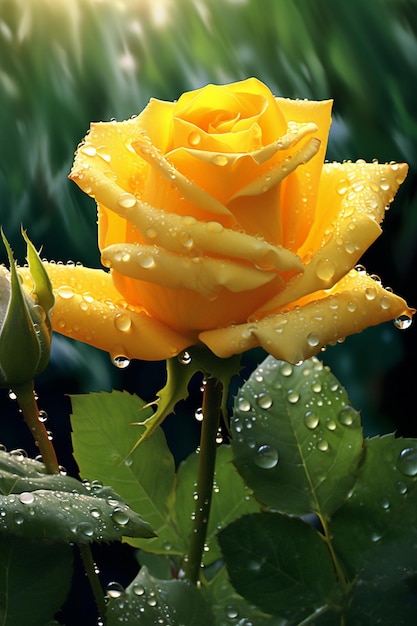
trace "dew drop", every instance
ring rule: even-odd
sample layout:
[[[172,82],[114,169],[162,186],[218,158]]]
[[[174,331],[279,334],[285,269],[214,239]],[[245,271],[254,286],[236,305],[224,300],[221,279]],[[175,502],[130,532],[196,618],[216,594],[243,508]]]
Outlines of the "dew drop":
[[[56,291],[56,292],[61,298],[66,299],[71,299],[74,295],[74,290],[69,286],[60,286]]]
[[[225,614],[227,618],[231,619],[235,619],[237,618],[239,614],[237,609],[234,606],[230,605],[225,608]]]
[[[20,525],[22,525],[24,522],[24,518],[20,513],[16,513],[14,517],[14,520],[15,524]]]
[[[326,423],[326,428],[331,431],[332,431],[336,430],[337,426],[335,421],[331,419],[329,419]]]
[[[321,259],[318,263],[316,269],[316,274],[319,279],[325,282],[329,281],[333,278],[336,269],[334,263],[328,259]]]
[[[380,532],[374,531],[371,535],[371,541],[375,543],[379,541],[382,537],[382,535]]]
[[[33,493],[29,492],[23,492],[19,494],[18,498],[21,503],[26,504],[31,504],[33,503],[35,498],[34,497]]]
[[[177,357],[180,363],[184,365],[188,365],[191,363],[192,359],[192,358],[189,352],[188,351],[184,351]]]
[[[270,395],[265,393],[259,395],[256,401],[258,406],[263,409],[268,409],[273,405],[273,401]]]
[[[290,404],[295,404],[299,401],[300,397],[299,393],[293,390],[289,390],[287,394],[287,399]]]
[[[359,413],[351,406],[347,405],[340,410],[338,414],[338,419],[340,423],[344,426],[356,426],[359,422]]]
[[[293,368],[291,364],[289,363],[283,363],[280,368],[280,372],[282,376],[289,377],[293,372]]]
[[[111,515],[112,520],[118,525],[123,526],[127,525],[129,521],[129,517],[125,511],[122,508],[118,507],[116,508],[115,508]]]
[[[154,594],[151,591],[151,594],[147,601],[147,604],[152,607],[155,607],[157,604],[157,600]]]
[[[382,498],[379,503],[382,509],[387,510],[390,508],[390,501],[386,498]]]
[[[131,329],[132,323],[131,319],[129,315],[125,313],[119,313],[115,316],[114,320],[114,324],[117,329],[123,332],[127,332]]]
[[[123,369],[127,368],[130,364],[130,359],[124,355],[117,355],[113,357],[112,356],[112,361],[113,365],[119,369]]]
[[[239,398],[237,404],[238,410],[239,410],[243,412],[249,412],[251,409],[251,405],[249,402],[246,398]]]
[[[191,146],[196,146],[200,143],[201,139],[201,135],[199,132],[195,131],[194,131],[190,133],[188,137],[188,141]]]
[[[259,467],[263,469],[269,469],[273,468],[277,465],[278,461],[278,453],[276,449],[271,446],[267,445],[261,445],[257,450],[254,463]]]
[[[311,430],[312,430],[316,429],[319,424],[319,418],[314,412],[310,411],[309,411],[305,414],[304,419],[304,423],[307,428]]]
[[[120,598],[124,593],[124,587],[119,583],[115,581],[111,581],[107,586],[106,591],[107,595],[111,598]]]
[[[223,231],[224,229],[223,225],[218,222],[214,221],[211,221],[206,224],[206,230],[210,233],[217,234]]]
[[[38,419],[40,422],[44,423],[47,421],[48,417],[47,412],[44,410],[39,410]]]
[[[201,407],[200,407],[196,409],[195,414],[195,419],[200,422],[203,421],[203,411]]]
[[[154,267],[156,263],[154,258],[152,255],[148,254],[139,254],[136,260],[138,264],[139,265],[144,269],[149,269]]]
[[[78,533],[87,537],[92,537],[94,534],[94,527],[91,523],[87,522],[81,522],[77,525],[76,529]]]
[[[396,487],[397,485],[397,489],[400,495],[404,495],[406,494],[408,490],[407,486],[404,482],[400,481],[398,481]]]
[[[328,451],[329,447],[329,443],[324,439],[320,439],[317,443],[316,447],[317,447],[318,450],[324,452]]]
[[[403,449],[400,454],[397,463],[397,467],[399,471],[403,474],[407,476],[417,476],[417,448],[408,447]]]
[[[135,583],[132,587],[132,590],[135,596],[140,596],[144,595],[145,591],[145,589],[143,585],[139,583]]]
[[[389,297],[387,296],[382,296],[380,300],[380,304],[381,308],[385,310],[389,309],[391,305],[391,301]]]
[[[92,517],[96,519],[100,518],[100,516],[101,514],[99,509],[95,507],[94,507],[90,509],[90,514]]]
[[[402,315],[400,316],[394,320],[394,324],[397,328],[401,330],[405,330],[409,328],[411,326],[412,322],[412,318],[407,315]]]
[[[87,156],[91,156],[89,157],[95,156],[97,151],[94,145],[85,144],[84,145],[80,147],[80,152],[81,152]]]
[[[315,347],[319,345],[320,341],[320,339],[317,333],[311,332],[307,337],[307,342],[310,347]]]
[[[219,154],[217,155],[215,155],[212,159],[212,163],[217,166],[223,167],[227,165],[228,163],[228,159],[225,155]]]
[[[137,201],[135,197],[131,194],[127,193],[121,193],[118,198],[117,203],[120,207],[128,209],[128,208],[132,208],[136,205]]]
[[[373,287],[369,287],[365,289],[365,296],[368,301],[371,301],[375,299],[377,293],[375,288]]]
[[[145,233],[146,237],[150,239],[154,239],[157,237],[157,233],[156,229],[150,227],[146,229]]]

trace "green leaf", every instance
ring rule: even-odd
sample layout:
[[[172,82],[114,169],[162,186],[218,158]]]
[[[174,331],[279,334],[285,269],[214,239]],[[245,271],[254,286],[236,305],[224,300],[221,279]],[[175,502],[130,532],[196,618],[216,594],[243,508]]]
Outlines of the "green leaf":
[[[32,243],[29,239],[26,232],[22,228],[22,235],[27,245],[27,259],[30,272],[34,283],[33,290],[39,304],[43,309],[47,316],[47,320],[49,328],[51,331],[51,326],[49,318],[49,314],[54,304],[55,299],[54,296],[51,282],[43,264],[42,263],[38,253]]]
[[[170,522],[170,512],[175,483],[175,471],[174,460],[167,446],[163,432],[159,429],[130,454],[137,440],[137,427],[133,425],[141,415],[149,415],[150,410],[144,407],[143,400],[126,392],[113,391],[112,393],[103,392],[77,396],[71,396],[72,404],[72,414],[71,418],[74,455],[83,478],[110,484],[120,494],[133,510],[138,512],[151,526],[159,537],[149,540],[128,540],[137,547],[154,552],[165,552],[168,544],[172,553],[183,554],[185,550],[181,536],[176,531],[174,524]]]
[[[333,606],[338,590],[337,580],[330,555],[319,533],[313,527],[299,519],[285,516],[278,513],[261,513],[244,516],[219,532],[218,538],[224,557],[230,580],[236,591],[263,611],[289,620],[293,623],[297,623],[318,611],[325,612]]]
[[[219,528],[223,528],[230,522],[246,513],[259,512],[259,505],[251,495],[251,491],[245,484],[232,463],[232,452],[229,446],[222,445],[217,450],[213,492],[206,542],[206,549],[203,556],[203,563],[207,565],[220,558],[221,554],[217,542],[216,536]],[[175,506],[178,529],[187,545],[192,531],[192,517],[195,507],[195,500],[193,496],[196,489],[196,481],[199,453],[192,453],[179,467]]]
[[[257,607],[250,603],[237,593],[230,583],[227,573],[226,568],[222,567],[216,575],[205,588],[206,594],[214,615],[214,626],[231,626],[241,624],[245,626],[252,624],[255,626],[284,626],[281,618],[263,613]]]
[[[100,484],[86,485],[71,477],[58,474],[47,474],[43,463],[29,459],[19,452],[10,453],[0,450],[0,533],[8,535],[12,534],[21,537],[47,539],[51,541],[83,543],[95,541],[121,540],[122,536],[143,537],[147,538],[155,536],[149,525],[136,513],[109,487],[104,487]]]
[[[365,623],[377,623],[377,618],[382,619],[384,624],[412,623],[416,612],[415,595],[417,575],[417,562],[413,546],[417,545],[417,439],[396,439],[393,434],[365,441],[365,457],[356,483],[350,499],[336,512],[329,525],[330,531],[334,535],[333,546],[356,581],[352,596],[352,605],[355,616],[361,612],[371,620]]]
[[[157,624],[169,624],[169,626],[213,626],[213,620],[210,607],[204,598],[202,592],[196,587],[185,581],[176,580],[168,581],[155,579],[148,574],[147,569],[143,567],[136,578],[129,586],[122,595],[109,601],[106,617],[106,626],[117,626],[121,623],[131,626],[136,626],[140,622],[140,626],[153,626]]]
[[[281,512],[298,515],[313,513],[323,516],[331,515],[343,502],[354,484],[362,453],[363,440],[359,414],[350,405],[346,392],[327,368],[316,358],[307,360],[297,367],[269,356],[254,372],[238,394],[231,424],[233,449],[236,467],[259,500]]]
[[[4,626],[21,626],[25,624],[32,626],[44,626],[47,621],[51,620],[64,601],[70,588],[72,575],[72,549],[65,545],[54,545],[43,542],[26,540],[10,536],[6,537],[0,536],[0,623]]]

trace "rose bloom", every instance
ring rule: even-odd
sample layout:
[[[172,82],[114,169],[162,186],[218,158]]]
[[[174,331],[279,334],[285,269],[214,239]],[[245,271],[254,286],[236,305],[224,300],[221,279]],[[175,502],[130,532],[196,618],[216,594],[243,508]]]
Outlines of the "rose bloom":
[[[90,131],[78,148],[70,178],[97,202],[100,251],[103,265],[111,271],[49,264],[47,268],[57,297],[52,322],[57,331],[110,352],[113,358],[154,360],[172,357],[194,344],[204,344],[219,357],[228,357],[259,345],[279,359],[296,362],[317,353],[321,347],[370,326],[402,316],[406,322],[413,312],[405,302],[360,269],[353,269],[363,253],[379,235],[385,211],[408,172],[406,164],[352,163],[323,163],[331,118],[331,101],[316,102],[276,98],[264,84],[253,78],[224,86],[209,85],[182,95],[176,103],[152,99],[140,115],[122,122],[92,123]]]

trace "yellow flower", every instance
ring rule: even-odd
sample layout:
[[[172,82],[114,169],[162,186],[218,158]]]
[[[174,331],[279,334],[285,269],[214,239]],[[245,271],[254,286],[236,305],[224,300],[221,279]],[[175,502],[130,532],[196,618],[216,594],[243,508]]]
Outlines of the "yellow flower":
[[[408,172],[406,164],[350,163],[323,163],[331,118],[331,101],[315,102],[275,98],[265,85],[254,78],[223,86],[211,85],[183,94],[176,103],[152,99],[141,114],[123,122],[94,123],[77,152],[71,178],[98,203],[99,244],[103,263],[111,272],[50,264],[48,270],[55,289],[56,304],[53,316],[54,329],[108,351],[114,356],[155,360],[170,357],[199,342],[207,345],[217,356],[226,357],[260,345],[277,358],[295,362],[313,355],[324,345],[378,323],[413,313],[404,301],[360,271],[353,269],[364,251],[380,235],[384,212]]]

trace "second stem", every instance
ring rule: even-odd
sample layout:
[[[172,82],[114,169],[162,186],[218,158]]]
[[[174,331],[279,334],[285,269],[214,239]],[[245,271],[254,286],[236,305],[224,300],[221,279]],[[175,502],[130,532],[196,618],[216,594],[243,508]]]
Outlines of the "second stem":
[[[188,580],[194,584],[198,583],[206,538],[213,488],[217,445],[216,440],[220,420],[223,386],[217,378],[207,378],[204,386],[202,410],[203,418],[201,434],[197,481],[197,495],[194,520],[190,541],[190,546],[185,573]]]

